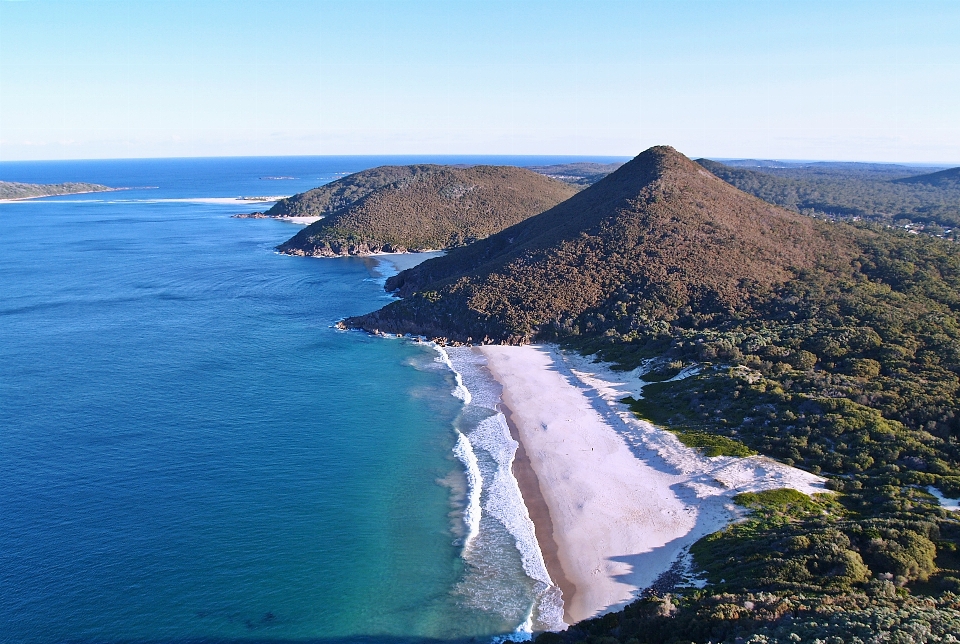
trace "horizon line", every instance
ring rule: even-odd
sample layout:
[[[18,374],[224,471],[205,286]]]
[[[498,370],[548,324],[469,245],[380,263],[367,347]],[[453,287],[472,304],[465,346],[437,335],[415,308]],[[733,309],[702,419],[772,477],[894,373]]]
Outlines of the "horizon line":
[[[225,155],[152,156],[116,157],[100,157],[57,159],[0,159],[0,164],[114,161],[183,160],[218,159],[265,159],[288,158],[413,158],[446,157],[450,158],[465,157],[481,158],[488,157],[511,158],[527,157],[629,160],[637,156],[609,154],[571,154],[519,153],[502,154],[496,153],[391,153],[389,154],[325,154]],[[693,160],[704,159],[721,162],[728,161],[758,161],[797,164],[822,163],[840,163],[894,165],[920,167],[941,167],[950,168],[960,166],[960,161],[952,162],[871,161],[842,159],[799,159],[753,156],[740,157],[728,156],[684,155]]]

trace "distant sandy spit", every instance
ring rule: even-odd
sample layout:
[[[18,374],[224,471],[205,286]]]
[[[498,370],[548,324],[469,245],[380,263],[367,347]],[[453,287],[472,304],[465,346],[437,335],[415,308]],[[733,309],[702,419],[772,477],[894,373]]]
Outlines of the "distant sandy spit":
[[[148,203],[195,203],[237,205],[270,204],[286,197],[280,196],[251,198],[237,197],[200,197],[186,198],[124,199],[120,198],[110,199],[110,201]],[[103,194],[109,192],[118,192],[129,189],[121,188],[111,190],[78,192],[59,195],[46,195],[13,199],[0,199],[0,203],[16,203],[29,201],[41,203],[46,199],[53,197],[68,197],[87,194]],[[310,223],[320,218],[306,217],[277,218],[292,221],[296,223]],[[62,199],[49,201],[51,203],[65,203]]]
[[[238,205],[271,204],[286,197],[282,196],[265,196],[263,197],[209,197],[142,199],[136,201],[151,202],[169,202],[200,203]]]
[[[109,189],[73,192],[60,194],[42,195],[14,198],[0,199],[0,203],[14,203],[37,200],[52,197],[64,197],[77,195],[106,193],[107,192],[115,192],[121,190],[120,188],[111,188]]]
[[[515,475],[534,524],[552,580],[562,589],[566,622],[572,623],[623,607],[649,586],[696,540],[723,527],[740,516],[730,498],[740,492],[789,487],[808,493],[823,492],[823,479],[765,458],[705,457],[697,450],[683,446],[674,435],[636,418],[619,399],[640,394],[643,371],[620,373],[582,357],[547,346],[490,346],[477,348],[486,358],[488,369],[503,388],[502,399],[511,429],[522,446],[514,463]]]

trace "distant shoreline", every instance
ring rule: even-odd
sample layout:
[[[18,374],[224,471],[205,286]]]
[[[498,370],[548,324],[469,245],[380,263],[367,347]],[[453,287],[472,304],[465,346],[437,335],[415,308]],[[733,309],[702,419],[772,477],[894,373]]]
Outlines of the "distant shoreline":
[[[109,189],[97,190],[89,190],[74,192],[59,193],[43,195],[0,199],[0,203],[10,203],[56,197],[101,193],[127,190],[130,188],[107,188]]]

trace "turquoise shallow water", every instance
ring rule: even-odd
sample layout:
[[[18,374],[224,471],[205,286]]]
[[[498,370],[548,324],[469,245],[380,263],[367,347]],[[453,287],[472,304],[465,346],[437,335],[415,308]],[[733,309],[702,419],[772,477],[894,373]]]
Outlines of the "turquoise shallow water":
[[[470,426],[462,401],[452,395],[454,376],[428,347],[332,329],[335,320],[384,305],[383,266],[366,258],[324,260],[278,256],[272,248],[296,232],[296,226],[271,220],[236,220],[228,215],[257,207],[198,202],[189,198],[291,193],[388,160],[369,158],[297,158],[0,164],[0,179],[49,182],[73,180],[155,188],[0,205],[0,642],[95,642],[459,638],[509,633],[528,610],[519,557],[501,537],[501,558],[482,591],[518,605],[477,604],[471,565],[461,557],[464,466],[453,454],[458,427]],[[260,176],[296,176],[296,180],[264,181]]]

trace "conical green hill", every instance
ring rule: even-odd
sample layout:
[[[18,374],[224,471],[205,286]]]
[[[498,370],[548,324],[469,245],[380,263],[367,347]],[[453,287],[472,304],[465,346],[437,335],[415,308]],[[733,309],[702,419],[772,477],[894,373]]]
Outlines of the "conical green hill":
[[[841,240],[827,241],[825,228],[813,220],[766,203],[727,184],[670,147],[658,146],[647,150],[604,179],[553,208],[483,240],[395,276],[386,284],[405,298],[374,313],[345,321],[348,327],[441,336],[460,341],[525,342],[562,333],[582,312],[603,309],[610,299],[627,293],[644,301],[645,315],[665,319],[732,311],[754,295],[791,278],[799,270],[812,267],[820,254],[849,252]]]

